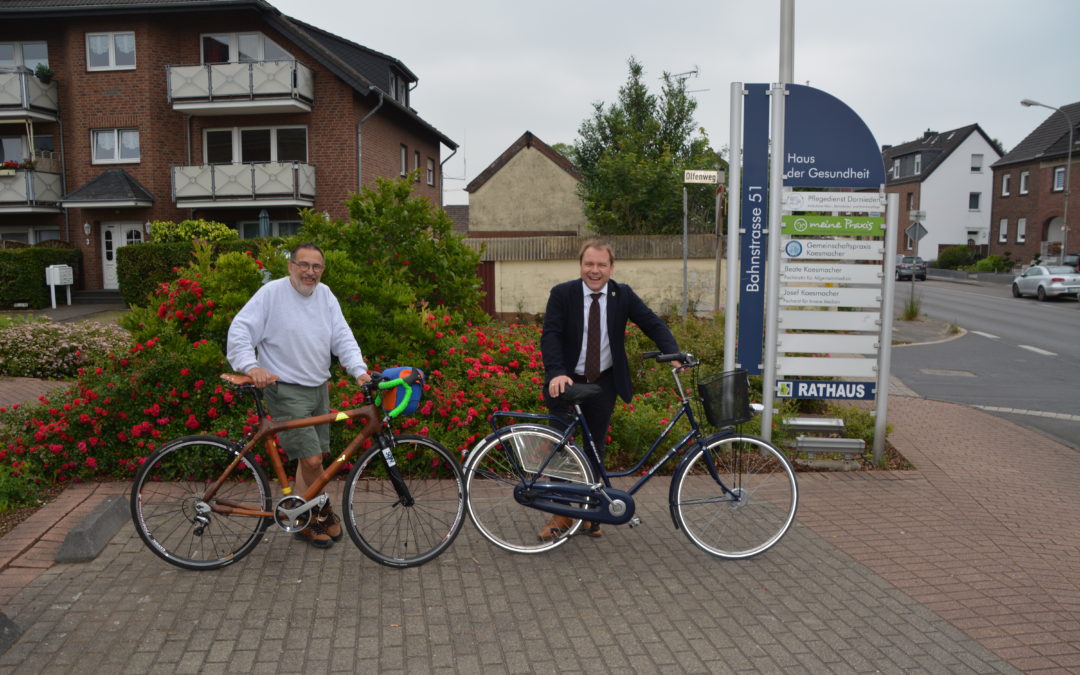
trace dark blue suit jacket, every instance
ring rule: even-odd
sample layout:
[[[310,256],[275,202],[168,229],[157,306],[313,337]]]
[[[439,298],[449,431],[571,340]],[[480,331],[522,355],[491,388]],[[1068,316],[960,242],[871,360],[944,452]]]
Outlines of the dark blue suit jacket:
[[[612,367],[616,392],[626,402],[631,401],[632,391],[629,366],[625,348],[625,332],[628,321],[632,321],[652,340],[663,353],[675,353],[679,351],[675,338],[664,323],[634,292],[630,286],[609,280],[607,287],[607,329],[613,363]],[[541,340],[542,355],[545,368],[545,383],[560,375],[572,376],[579,357],[585,328],[583,314],[584,300],[583,285],[580,278],[559,284],[552,288],[547,305]]]

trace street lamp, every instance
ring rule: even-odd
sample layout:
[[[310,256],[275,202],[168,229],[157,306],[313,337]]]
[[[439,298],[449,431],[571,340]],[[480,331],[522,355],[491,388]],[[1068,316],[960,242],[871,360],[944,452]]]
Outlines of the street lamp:
[[[1071,162],[1073,146],[1073,131],[1074,125],[1070,118],[1062,109],[1029,99],[1022,99],[1021,105],[1027,107],[1038,106],[1059,112],[1065,118],[1069,133],[1068,137],[1067,160],[1064,178],[1065,182],[1064,189],[1062,256],[1066,255],[1069,251],[1067,245],[1069,228],[1068,221],[1068,212],[1070,197],[1070,182]]]

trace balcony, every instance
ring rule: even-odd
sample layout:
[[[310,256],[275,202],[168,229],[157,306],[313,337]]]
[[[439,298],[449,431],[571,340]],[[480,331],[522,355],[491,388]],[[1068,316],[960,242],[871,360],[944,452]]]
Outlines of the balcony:
[[[296,61],[265,61],[259,62],[212,64],[189,66],[167,66],[169,101],[174,110],[197,116],[211,116],[249,114],[300,113],[310,112],[313,101],[314,87],[313,71]]]
[[[0,170],[0,213],[58,213],[62,211],[59,203],[63,192],[63,183],[61,174],[47,171],[18,169],[13,171]]]
[[[263,163],[184,166],[173,166],[172,177],[173,199],[178,207],[197,208],[217,207],[278,206],[312,207],[315,199],[315,166],[298,162],[265,162]]]
[[[30,119],[38,121],[55,122],[58,118],[58,91],[56,81],[45,84],[27,70],[21,68],[0,73],[0,120],[21,120]]]

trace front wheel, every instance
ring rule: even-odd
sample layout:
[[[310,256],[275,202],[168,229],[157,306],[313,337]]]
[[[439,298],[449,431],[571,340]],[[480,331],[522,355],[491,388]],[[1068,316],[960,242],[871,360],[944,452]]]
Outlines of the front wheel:
[[[248,455],[238,459],[239,452],[232,444],[214,436],[189,436],[170,442],[151,455],[136,474],[131,494],[130,509],[136,531],[150,550],[169,563],[191,570],[216,569],[233,563],[245,556],[257,545],[270,520],[266,517],[223,514],[218,508],[242,508],[254,511],[270,512],[271,506],[270,486],[262,469]],[[210,501],[203,500],[208,486],[221,477],[227,467],[234,462],[238,462]]]
[[[672,498],[678,525],[698,547],[715,556],[731,559],[748,558],[768,550],[782,538],[793,522],[798,502],[797,482],[792,466],[779,450],[762,439],[749,436],[728,436],[705,441],[705,447],[690,455],[673,477]],[[709,458],[715,468],[719,483],[708,468]]]
[[[1017,284],[1013,282],[1012,287],[1012,294],[1014,298],[1018,298],[1021,297],[1021,293],[1019,288]]]
[[[472,521],[483,536],[498,547],[511,552],[532,554],[550,550],[564,544],[581,526],[581,520],[568,518],[563,521],[570,523],[560,536],[539,536],[553,521],[550,513],[519,503],[515,497],[515,488],[522,484],[534,482],[590,484],[594,482],[592,469],[581,450],[570,444],[560,445],[560,435],[546,427],[520,423],[493,434],[471,452],[465,464],[467,504]]]
[[[351,471],[346,481],[343,500],[343,516],[345,527],[353,541],[365,555],[384,565],[400,568],[419,566],[435,558],[450,546],[462,527],[464,516],[464,482],[461,467],[450,451],[436,441],[419,435],[404,434],[395,437],[393,447],[374,446],[363,454]]]

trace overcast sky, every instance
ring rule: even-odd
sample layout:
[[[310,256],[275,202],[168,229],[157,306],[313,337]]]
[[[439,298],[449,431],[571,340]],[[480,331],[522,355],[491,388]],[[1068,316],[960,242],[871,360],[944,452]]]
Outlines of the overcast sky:
[[[714,148],[727,147],[731,82],[773,82],[779,78],[779,0],[726,0],[667,2],[640,0],[549,0],[543,4],[510,0],[413,0],[396,4],[342,0],[268,0],[282,12],[400,60],[420,78],[411,100],[418,114],[461,146],[445,167],[446,204],[467,203],[466,185],[527,129],[547,143],[573,143],[594,102],[612,103],[627,77],[627,60],[632,55],[643,64],[651,90],[658,92],[662,72],[699,71],[686,84],[698,101],[697,124],[705,129]],[[1019,106],[1020,99],[1029,98],[1057,107],[1080,100],[1080,1],[1070,0],[795,0],[794,82],[813,86],[841,99],[864,119],[880,146],[914,140],[926,129],[942,131],[976,123],[1010,150],[1053,111]]]

